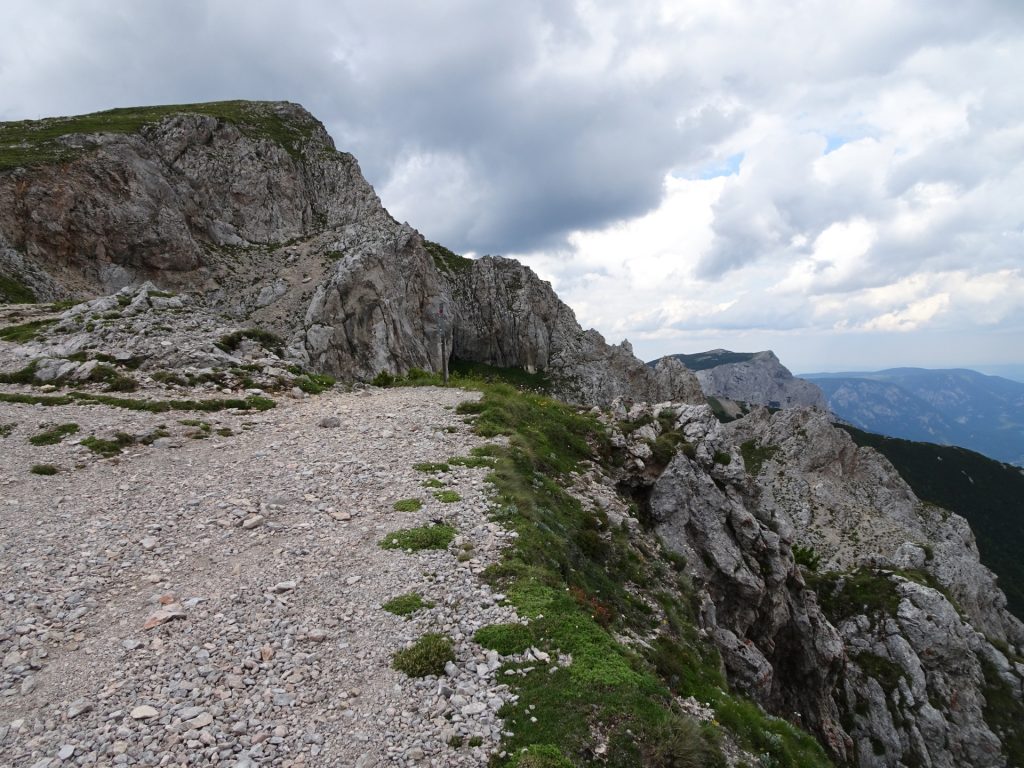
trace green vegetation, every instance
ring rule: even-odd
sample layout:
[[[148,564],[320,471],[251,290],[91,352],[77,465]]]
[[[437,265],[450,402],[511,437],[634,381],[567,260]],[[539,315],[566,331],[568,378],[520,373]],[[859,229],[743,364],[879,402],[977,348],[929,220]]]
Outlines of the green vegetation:
[[[862,669],[865,675],[876,680],[886,692],[897,690],[900,679],[905,678],[905,672],[900,665],[887,658],[868,652],[861,652],[852,656],[853,661]]]
[[[33,361],[21,369],[10,373],[0,373],[0,383],[11,384],[17,384],[29,386],[34,385],[39,383],[36,377],[37,361]]]
[[[256,342],[268,350],[279,356],[283,355],[284,340],[271,332],[260,329],[251,328],[233,332],[222,337],[215,345],[224,352],[230,353],[237,350],[243,340],[247,339]]]
[[[617,425],[622,433],[627,436],[643,427],[654,423],[654,417],[648,414],[634,420],[621,420]]]
[[[489,383],[505,383],[521,389],[539,392],[548,392],[551,387],[551,382],[543,372],[531,373],[522,368],[512,367],[498,367],[485,364],[461,360],[453,357],[449,363],[449,372],[454,384],[458,385],[460,380],[474,380]]]
[[[79,431],[79,426],[74,423],[65,423],[53,427],[29,438],[29,442],[34,446],[53,445],[59,443],[66,437]]]
[[[21,344],[29,342],[37,338],[43,330],[57,322],[54,318],[49,320],[39,320],[17,325],[0,328],[0,340]]]
[[[446,549],[454,538],[456,532],[454,528],[448,525],[433,525],[399,530],[392,532],[379,542],[379,546],[385,549],[397,549],[417,551],[427,549]]]
[[[1014,694],[1007,683],[1000,677],[995,667],[983,657],[979,657],[982,663],[985,684],[983,689],[985,702],[983,712],[984,720],[1002,741],[1003,752],[1007,756],[1009,765],[1019,766],[1024,765],[1024,728],[1020,727],[1024,719],[1024,702]]]
[[[434,262],[436,268],[440,271],[451,274],[457,274],[472,268],[472,260],[456,254],[438,243],[424,240],[424,248],[431,256]]]
[[[424,600],[420,594],[413,592],[393,598],[382,605],[383,609],[396,615],[403,617],[407,617],[419,610],[432,607],[434,604]]]
[[[409,498],[396,501],[393,506],[396,511],[403,512],[414,512],[418,511],[422,508],[423,504],[422,500],[418,498]]]
[[[741,746],[763,756],[763,764],[788,768],[816,768],[830,764],[814,739],[783,721],[766,716],[755,704],[728,693],[715,647],[698,633],[691,605],[693,591],[658,544],[611,525],[604,513],[590,511],[564,490],[571,472],[582,471],[587,462],[611,460],[610,441],[598,419],[563,403],[501,383],[458,382],[482,390],[482,399],[461,404],[456,412],[472,418],[474,431],[483,437],[508,436],[507,446],[494,445],[489,452],[495,460],[489,479],[495,490],[492,518],[518,534],[500,562],[489,567],[484,576],[527,620],[531,644],[551,654],[554,663],[561,653],[572,655],[572,664],[508,664],[504,672],[519,700],[500,711],[511,734],[502,743],[509,756],[494,761],[495,768],[518,766],[579,766],[590,763],[595,737],[608,743],[607,766],[673,765],[665,761],[699,754],[703,765],[723,766],[716,726],[696,727],[673,705],[673,695],[695,696],[712,704],[721,723],[737,734]],[[619,634],[647,636],[658,635],[644,650],[618,641]],[[497,643],[515,630],[497,630],[487,641]],[[520,634],[515,648],[527,640]]]
[[[817,592],[821,609],[834,625],[854,616],[864,614],[870,618],[896,615],[900,600],[896,585],[891,577],[892,572],[864,567],[860,567],[854,571],[845,573],[836,572],[808,575],[807,583]]]
[[[0,425],[0,438],[5,438],[9,436],[13,431],[16,426],[16,423],[5,423]]]
[[[0,123],[0,170],[16,167],[67,162],[83,152],[60,142],[61,138],[72,134],[131,133],[171,115],[184,113],[205,115],[236,125],[246,136],[270,140],[282,146],[293,158],[300,159],[303,148],[314,130],[314,122],[302,123],[280,117],[269,102],[226,101],[200,104],[122,108],[78,116]]]
[[[727,452],[718,450],[714,452],[713,459],[714,463],[726,466],[731,464],[732,456]]]
[[[495,458],[490,456],[474,455],[469,456],[461,456],[449,458],[446,464],[453,465],[464,466],[471,468],[493,468],[496,463]]]
[[[81,440],[81,445],[102,456],[108,458],[120,454],[123,448],[127,447],[135,442],[134,436],[121,432],[117,432],[113,440],[108,440],[90,436]]]
[[[490,625],[480,628],[474,635],[474,641],[484,647],[495,651],[504,656],[509,656],[522,653],[534,644],[533,634],[529,626],[516,623]]]
[[[441,473],[448,472],[450,468],[449,464],[445,463],[425,462],[413,464],[413,468],[418,471],[428,473]]]
[[[132,410],[159,413],[171,411],[196,411],[211,412],[230,409],[263,411],[275,407],[276,403],[267,397],[251,396],[245,399],[167,400],[148,400],[119,398],[106,395],[74,391],[64,395],[40,395],[16,393],[0,393],[0,402],[5,402],[30,405],[59,406],[68,405],[104,405]]]
[[[336,381],[332,376],[312,373],[294,365],[288,367],[288,371],[295,376],[294,384],[305,393],[315,395],[320,394],[335,385]]]
[[[456,492],[452,490],[441,490],[434,493],[434,497],[439,501],[443,503],[453,503],[461,500],[461,496]]]
[[[676,354],[670,356],[677,359],[692,371],[705,370],[722,365],[745,362],[753,358],[756,353],[749,353],[733,352],[725,350],[716,350],[708,352],[691,354]],[[652,361],[649,365],[653,367],[658,361]]]
[[[890,461],[919,498],[967,518],[976,537],[982,561],[999,576],[999,585],[1006,595],[1009,608],[1019,617],[1024,617],[1024,559],[1019,556],[1024,547],[1024,518],[1021,514],[1021,501],[1024,497],[1024,472],[1021,468],[999,462],[963,448],[922,443],[872,434],[844,425],[838,425],[847,431],[858,445],[876,448]]]
[[[13,276],[0,274],[0,303],[10,303],[14,304],[27,303],[36,303],[36,297],[33,291],[29,287],[18,281]]]
[[[821,557],[812,547],[804,547],[798,544],[794,544],[792,548],[795,562],[811,571],[818,571],[821,561]]]
[[[750,439],[741,444],[740,449],[746,471],[751,475],[756,477],[762,470],[764,463],[772,459],[779,451],[779,447],[770,445],[766,446],[758,445],[755,440]]]
[[[430,633],[423,636],[411,647],[397,652],[393,658],[393,667],[412,677],[423,677],[443,674],[446,663],[455,659],[451,638],[435,633]]]
[[[58,470],[55,466],[47,464],[37,464],[30,467],[30,472],[37,475],[51,476],[57,474]]]
[[[422,486],[429,488],[442,488],[446,485],[443,482],[435,478],[430,478],[422,482]]]
[[[107,391],[130,392],[138,389],[138,385],[136,381],[130,377],[123,375],[114,368],[109,365],[103,364],[98,364],[93,368],[88,377],[88,381],[96,383],[105,383]]]

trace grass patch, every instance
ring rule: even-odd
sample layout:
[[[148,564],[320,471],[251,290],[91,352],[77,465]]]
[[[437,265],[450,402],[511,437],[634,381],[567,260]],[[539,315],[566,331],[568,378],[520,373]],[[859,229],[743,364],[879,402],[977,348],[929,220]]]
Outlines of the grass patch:
[[[108,458],[120,454],[124,448],[134,443],[135,439],[132,435],[121,432],[117,432],[113,440],[108,440],[90,436],[80,441],[82,445],[98,455]]]
[[[260,329],[252,328],[233,332],[222,337],[215,345],[224,352],[232,353],[238,349],[243,340],[247,339],[256,342],[279,357],[283,355],[284,341],[274,333]]]
[[[39,337],[44,330],[58,321],[55,319],[33,321],[18,325],[10,326],[0,329],[0,340],[2,340],[20,344],[29,342]]]
[[[30,386],[35,385],[40,383],[36,376],[38,361],[33,361],[21,369],[8,373],[0,373],[0,383]]]
[[[778,453],[779,447],[770,445],[766,446],[758,445],[755,440],[751,439],[746,441],[741,444],[740,449],[746,471],[751,475],[755,477],[760,474],[764,464]]]
[[[821,563],[821,555],[816,552],[812,547],[805,547],[795,543],[792,548],[795,562],[811,571],[818,571]]]
[[[123,375],[113,367],[102,363],[95,366],[90,373],[87,380],[94,383],[105,383],[107,391],[128,392],[138,390],[138,385],[136,381],[130,377]]]
[[[79,431],[79,426],[74,423],[65,423],[53,427],[29,438],[29,442],[33,445],[37,446],[52,445],[59,443],[66,437]]]
[[[423,487],[432,488],[442,488],[446,485],[441,481],[435,478],[430,478],[422,482]]]
[[[875,617],[896,616],[900,600],[896,584],[891,577],[892,573],[866,567],[862,567],[849,573],[831,572],[821,574],[809,573],[805,574],[808,585],[814,589],[818,596],[819,604],[829,621],[836,625],[849,618],[863,614],[871,618]]]
[[[450,274],[456,275],[472,268],[473,261],[469,258],[458,255],[447,248],[435,242],[424,240],[424,248],[432,258],[436,268],[440,271]]]
[[[130,134],[172,115],[185,113],[206,115],[234,125],[244,134],[252,138],[265,139],[278,144],[296,160],[301,160],[303,148],[315,131],[315,123],[284,118],[277,114],[272,102],[236,101],[224,101],[198,104],[136,107],[114,109],[85,115],[0,123],[0,170],[17,167],[43,165],[70,161],[87,150],[70,147],[61,141],[62,137],[74,134]]]
[[[867,677],[875,678],[886,692],[897,690],[899,681],[906,676],[902,667],[889,659],[869,652],[862,652],[852,655],[852,659],[861,669]]]
[[[386,611],[402,617],[407,617],[419,610],[432,607],[434,604],[424,600],[420,594],[414,592],[396,597],[383,604],[382,608]]]
[[[474,641],[483,647],[493,650],[504,656],[509,656],[522,653],[534,644],[533,634],[529,626],[516,623],[490,625],[480,628],[474,635]]]
[[[156,382],[167,385],[189,386],[189,382],[185,377],[177,373],[169,371],[155,371],[149,375]]]
[[[1015,696],[1005,681],[1000,678],[995,666],[980,656],[984,677],[984,697],[985,703],[983,711],[984,720],[1002,741],[1003,752],[1009,759],[1009,765],[1024,765],[1024,728],[1020,727],[1024,719],[1024,702]]]
[[[446,463],[426,462],[413,464],[413,468],[417,471],[428,473],[442,473],[450,471],[450,465]]]
[[[450,490],[441,490],[434,493],[434,497],[439,501],[443,503],[452,503],[460,501],[461,497],[457,492]]]
[[[294,366],[289,366],[287,370],[295,376],[294,385],[306,393],[314,395],[319,394],[333,387],[337,381],[329,375],[316,374],[306,371],[300,367]]]
[[[245,399],[175,400],[148,400],[119,398],[107,395],[74,391],[64,395],[42,395],[15,393],[0,393],[0,402],[30,405],[57,406],[72,405],[104,405],[138,411],[161,413],[172,411],[189,411],[212,412],[229,409],[263,411],[275,407],[276,403],[271,399],[258,396],[252,396]]]
[[[522,368],[512,367],[500,367],[453,358],[449,364],[449,372],[451,377],[456,380],[472,380],[490,383],[505,383],[520,389],[542,393],[550,391],[552,384],[549,378],[542,372],[531,373]]]
[[[418,498],[410,498],[397,501],[393,504],[393,510],[401,512],[414,512],[418,511],[422,508],[423,504],[422,500]]]
[[[0,275],[0,303],[10,303],[14,304],[33,303],[37,301],[35,294],[29,287],[18,281],[11,276],[5,275]]]
[[[447,464],[455,466],[462,466],[470,468],[493,468],[496,464],[496,458],[489,456],[472,455],[470,456],[460,456],[449,458]]]
[[[56,475],[58,471],[57,467],[47,464],[35,464],[30,469],[30,473],[38,475],[49,476]]]
[[[7,423],[3,424],[0,424],[0,438],[5,438],[9,436],[13,431],[16,426],[16,423]]]
[[[430,633],[421,637],[412,647],[399,651],[394,655],[392,664],[394,668],[412,677],[425,677],[431,675],[439,676],[444,673],[444,669],[447,662],[455,660],[454,650],[450,638],[436,633]]]
[[[398,530],[389,534],[378,543],[383,549],[396,549],[417,551],[429,549],[446,549],[457,533],[451,525],[434,525]]]

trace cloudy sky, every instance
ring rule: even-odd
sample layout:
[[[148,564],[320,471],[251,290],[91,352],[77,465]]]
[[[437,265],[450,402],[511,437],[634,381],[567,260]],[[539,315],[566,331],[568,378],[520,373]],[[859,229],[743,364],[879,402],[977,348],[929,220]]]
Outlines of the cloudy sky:
[[[0,0],[0,120],[80,113],[118,106],[245,98],[299,101],[324,121],[339,147],[354,153],[391,213],[462,254],[513,254],[548,278],[584,324],[617,341],[628,337],[641,358],[720,347],[742,350],[773,348],[794,371],[872,369],[903,364],[936,367],[1024,364],[1024,2],[1017,0],[744,0],[653,2],[436,0],[429,2],[186,0],[157,2]]]

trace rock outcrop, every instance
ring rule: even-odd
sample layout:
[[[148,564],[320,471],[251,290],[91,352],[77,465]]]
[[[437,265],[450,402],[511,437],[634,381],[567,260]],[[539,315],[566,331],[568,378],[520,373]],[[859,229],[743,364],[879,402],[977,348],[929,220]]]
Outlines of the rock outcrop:
[[[0,170],[0,267],[21,290],[45,299],[103,294],[150,280],[163,289],[192,293],[194,303],[286,338],[291,355],[312,369],[349,380],[370,380],[380,373],[403,374],[412,369],[441,370],[443,350],[465,360],[547,372],[557,394],[580,403],[608,403],[612,398],[700,400],[699,386],[682,366],[667,364],[653,372],[634,357],[628,344],[609,346],[596,331],[582,331],[570,309],[529,269],[509,259],[454,260],[458,270],[432,256],[420,234],[389,216],[351,155],[337,151],[322,125],[297,104],[228,102],[177,108],[148,108],[16,125],[22,144],[43,159],[25,166]]]
[[[980,563],[970,528],[961,517],[920,502],[881,454],[857,446],[822,413],[809,408],[770,413],[762,408],[729,425],[719,425],[708,407],[665,404],[613,410],[632,430],[612,438],[626,452],[624,483],[649,488],[648,515],[665,543],[684,557],[701,599],[700,623],[718,647],[731,682],[780,715],[794,716],[816,733],[838,761],[868,768],[907,766],[1006,766],[1005,733],[1000,730],[990,697],[1004,696],[1019,703],[1024,695],[1024,664],[1017,662],[1024,643],[1024,626],[1005,609],[1005,600],[991,572]],[[650,447],[669,438],[684,446],[659,473]]]
[[[741,355],[721,350],[714,350],[699,356],[695,355],[685,356],[690,358],[705,357],[712,361],[717,355],[727,362],[695,370],[695,374],[705,395],[778,408],[789,408],[807,406],[827,410],[827,400],[821,390],[811,382],[794,377],[771,350]]]
[[[451,282],[457,315],[453,350],[457,357],[503,367],[521,367],[529,371],[545,371],[552,380],[556,392],[574,403],[607,403],[624,392],[635,400],[704,402],[695,378],[678,361],[666,360],[653,371],[636,358],[629,343],[610,345],[594,330],[583,331],[570,308],[557,297],[550,284],[542,280],[529,268],[511,259],[485,257],[463,263],[445,272]]]

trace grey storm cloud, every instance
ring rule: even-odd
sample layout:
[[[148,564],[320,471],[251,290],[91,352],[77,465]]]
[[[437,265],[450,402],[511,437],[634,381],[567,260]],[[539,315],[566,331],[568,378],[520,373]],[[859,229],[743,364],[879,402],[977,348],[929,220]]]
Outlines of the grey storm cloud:
[[[0,120],[34,118],[132,105],[238,99],[284,99],[301,103],[323,121],[341,149],[352,152],[392,213],[458,252],[517,254],[540,269],[589,324],[639,337],[668,338],[685,328],[825,331],[834,325],[925,322],[931,307],[950,307],[943,322],[967,322],[987,306],[999,319],[977,331],[1024,326],[1021,261],[1024,227],[1018,204],[1024,189],[1024,99],[1015,78],[1024,52],[1024,4],[1018,0],[869,0],[841,5],[828,0],[750,0],[732,9],[694,0],[524,0],[518,3],[477,0],[405,1],[131,0],[5,0],[0,29]],[[866,236],[863,252],[851,255],[839,236],[846,228]],[[636,232],[639,239],[624,241],[615,231]],[[961,274],[931,283],[928,274]]]
[[[638,215],[658,205],[665,171],[696,158],[737,127],[743,118],[708,105],[700,109],[699,74],[678,67],[647,82],[614,77],[637,45],[678,45],[668,32],[640,21],[616,29],[605,61],[591,71],[575,72],[572,51],[584,59],[598,41],[576,3],[563,2],[407,4],[202,2],[144,4],[81,2],[15,4],[7,10],[17,21],[1,33],[0,78],[6,96],[2,116],[10,120],[144,103],[169,103],[232,98],[286,99],[301,102],[325,122],[343,149],[354,152],[377,189],[386,186],[402,157],[443,152],[459,157],[465,175],[459,211],[432,222],[411,222],[458,249],[482,252],[524,251],[560,242],[568,232]]]

